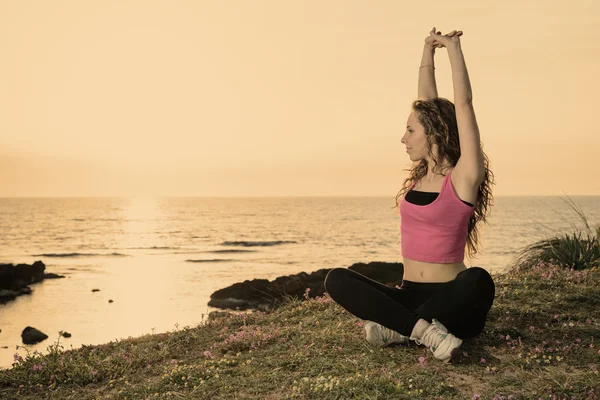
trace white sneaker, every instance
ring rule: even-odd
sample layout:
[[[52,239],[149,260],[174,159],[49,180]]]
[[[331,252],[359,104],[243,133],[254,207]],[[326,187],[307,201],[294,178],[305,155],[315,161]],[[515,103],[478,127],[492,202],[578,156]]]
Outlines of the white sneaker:
[[[405,343],[409,341],[409,337],[404,336],[397,332],[379,324],[372,321],[368,321],[364,326],[366,334],[366,338],[367,342],[373,345],[380,346],[387,346],[396,343]]]
[[[449,362],[454,355],[458,352],[462,344],[462,340],[449,333],[445,326],[435,319],[432,319],[432,323],[428,329],[424,333],[420,339],[410,338],[420,345],[423,344],[428,347],[436,358],[445,362]]]

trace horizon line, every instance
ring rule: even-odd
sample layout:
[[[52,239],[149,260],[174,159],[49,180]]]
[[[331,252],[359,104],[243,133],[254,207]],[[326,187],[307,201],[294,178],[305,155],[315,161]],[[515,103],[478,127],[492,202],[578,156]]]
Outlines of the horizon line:
[[[95,196],[75,196],[71,195],[59,196],[0,196],[0,199],[34,199],[32,198],[45,199],[74,198],[364,198],[395,198],[395,195],[318,195],[146,195],[140,194],[138,195],[117,195]],[[570,195],[530,194],[512,194],[508,195],[494,195],[493,198],[508,197],[559,197],[563,196],[570,197],[600,197],[600,194],[574,194]]]

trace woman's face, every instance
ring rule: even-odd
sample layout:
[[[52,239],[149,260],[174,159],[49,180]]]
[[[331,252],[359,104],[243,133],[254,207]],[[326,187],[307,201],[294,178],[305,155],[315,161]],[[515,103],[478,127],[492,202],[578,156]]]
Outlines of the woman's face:
[[[416,162],[428,158],[428,150],[424,128],[420,123],[415,113],[412,111],[408,118],[406,130],[401,141],[405,146],[411,160],[411,161]]]

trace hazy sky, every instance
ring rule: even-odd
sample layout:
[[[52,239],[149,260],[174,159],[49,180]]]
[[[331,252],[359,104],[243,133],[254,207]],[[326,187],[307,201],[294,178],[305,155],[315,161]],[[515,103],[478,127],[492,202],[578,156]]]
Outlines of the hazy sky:
[[[475,109],[484,147],[496,178],[494,195],[600,195],[600,132],[596,126],[600,87],[600,2],[593,0],[554,1],[518,0],[481,2],[472,0],[414,2],[396,1],[304,0],[154,1],[0,0],[0,196],[116,196],[120,195],[211,196],[299,196],[324,195],[395,196],[411,164],[401,142],[412,101],[417,99],[417,81],[424,40],[433,26],[445,33],[455,29],[464,31],[461,42],[472,85]],[[454,100],[447,49],[437,49],[435,62],[439,96]]]

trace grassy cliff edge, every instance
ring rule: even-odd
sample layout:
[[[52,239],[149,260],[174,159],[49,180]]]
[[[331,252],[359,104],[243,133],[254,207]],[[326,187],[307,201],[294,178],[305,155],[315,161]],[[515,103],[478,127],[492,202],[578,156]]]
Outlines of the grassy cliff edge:
[[[365,398],[396,399],[428,398],[435,399],[465,399],[598,398],[600,390],[600,314],[599,266],[595,264],[584,270],[569,269],[540,260],[526,269],[514,268],[511,272],[495,276],[496,298],[483,333],[476,338],[466,341],[458,358],[451,364],[440,363],[423,347],[413,343],[384,348],[371,347],[364,339],[363,322],[333,302],[329,296],[301,299],[288,299],[283,306],[271,313],[230,314],[210,319],[198,326],[64,351],[59,341],[49,348],[49,355],[31,354],[23,359],[16,359],[12,369],[0,371],[0,397],[4,399],[72,398],[83,399],[111,398],[136,399],[161,398],[284,399],[288,398],[325,399]]]

